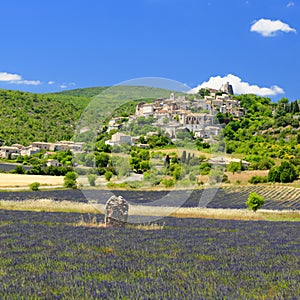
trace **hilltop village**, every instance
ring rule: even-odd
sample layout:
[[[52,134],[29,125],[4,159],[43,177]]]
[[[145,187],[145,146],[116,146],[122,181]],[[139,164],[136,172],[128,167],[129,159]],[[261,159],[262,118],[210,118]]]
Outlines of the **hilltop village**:
[[[125,133],[127,124],[136,121],[139,117],[149,118],[153,118],[152,126],[162,131],[172,139],[177,139],[177,133],[184,130],[192,133],[195,138],[202,138],[208,142],[212,142],[219,134],[222,127],[216,118],[217,113],[228,114],[238,118],[245,115],[245,111],[240,105],[239,101],[233,99],[233,87],[228,83],[221,86],[219,90],[208,88],[203,89],[203,94],[197,94],[193,99],[189,98],[185,95],[180,95],[176,96],[175,93],[171,93],[169,98],[161,99],[156,99],[151,103],[141,102],[136,105],[135,114],[128,117],[126,124],[122,122],[123,117],[116,117],[109,120],[107,132],[116,131],[106,143],[111,146],[125,144],[133,144],[137,141],[139,137],[135,137]],[[79,152],[83,151],[84,143],[77,143],[70,141],[62,141],[54,143],[36,141],[25,147],[19,144],[14,144],[10,146],[4,146],[0,147],[0,157],[4,158],[22,156],[29,156],[37,153],[43,150],[52,152],[55,151],[64,151]],[[147,132],[148,135],[158,134],[156,132]]]
[[[153,121],[152,126],[164,131],[171,139],[177,139],[177,133],[184,130],[192,133],[195,138],[202,138],[208,142],[212,142],[219,134],[222,127],[215,116],[219,113],[226,114],[239,118],[245,116],[245,111],[240,105],[239,101],[233,99],[233,88],[229,83],[225,83],[219,90],[211,89],[203,89],[203,96],[199,94],[192,99],[188,99],[185,95],[180,95],[176,97],[175,93],[171,93],[170,97],[166,99],[157,99],[150,103],[141,102],[137,104],[135,114],[128,117],[128,123],[133,122],[140,117],[148,118],[152,117]],[[126,126],[119,121],[123,118],[118,117],[110,119],[107,131],[115,130],[119,132],[114,133],[111,139],[105,143],[112,146],[125,143],[132,144],[135,142],[136,138],[118,131],[126,130]],[[155,132],[148,132],[147,135],[157,134]]]
[[[209,144],[215,143],[224,124],[220,124],[217,117],[218,113],[227,114],[235,118],[239,118],[245,115],[245,111],[241,106],[239,101],[233,99],[233,87],[227,82],[218,90],[207,88],[201,89],[197,95],[191,95],[171,93],[168,98],[155,99],[151,102],[141,102],[137,103],[134,114],[130,115],[126,118],[119,116],[109,119],[106,127],[104,143],[110,146],[121,146],[122,144],[135,145],[140,148],[149,148],[149,144],[141,141],[143,136],[149,137],[157,135],[161,132],[172,141],[180,140],[180,134],[184,133],[200,139]],[[6,159],[19,160],[23,157],[30,157],[41,152],[44,158],[48,159],[45,165],[57,167],[63,165],[54,158],[57,151],[66,152],[68,151],[74,154],[82,153],[88,154],[90,151],[85,148],[85,142],[62,141],[53,143],[36,141],[31,143],[28,147],[20,144],[14,144],[10,146],[4,146],[0,147],[0,158]],[[141,119],[146,120],[150,130],[143,133],[138,132],[134,132],[130,126]]]

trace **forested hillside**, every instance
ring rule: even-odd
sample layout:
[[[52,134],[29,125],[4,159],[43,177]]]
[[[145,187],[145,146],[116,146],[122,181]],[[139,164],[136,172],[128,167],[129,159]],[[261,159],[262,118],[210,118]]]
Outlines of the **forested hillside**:
[[[246,110],[246,115],[241,120],[229,118],[230,122],[226,126],[224,130],[227,153],[240,153],[252,155],[260,155],[275,158],[293,158],[300,155],[300,149],[299,145],[300,141],[299,118],[300,117],[298,101],[289,102],[286,98],[281,99],[278,103],[271,102],[269,98],[259,97],[255,95],[241,95],[235,97]],[[220,116],[221,121],[224,121],[229,116]]]
[[[74,127],[84,108],[89,102],[88,98],[76,98],[68,96],[35,94],[17,91],[4,90],[0,90],[0,144],[10,145],[16,143],[27,145],[34,141],[45,141],[54,142],[58,140],[70,140],[74,134]]]

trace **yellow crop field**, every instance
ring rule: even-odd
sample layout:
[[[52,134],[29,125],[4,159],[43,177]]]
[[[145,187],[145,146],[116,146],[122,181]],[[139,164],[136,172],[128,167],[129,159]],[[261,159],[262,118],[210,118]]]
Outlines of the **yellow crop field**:
[[[42,186],[62,186],[64,177],[62,176],[51,176],[35,175],[13,174],[0,173],[0,188],[21,187],[28,187],[31,183],[35,182],[39,182]]]

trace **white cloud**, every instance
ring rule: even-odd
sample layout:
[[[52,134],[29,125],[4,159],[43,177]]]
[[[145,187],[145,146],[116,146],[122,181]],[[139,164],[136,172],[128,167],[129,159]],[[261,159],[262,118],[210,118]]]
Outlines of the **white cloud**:
[[[223,77],[219,76],[212,77],[206,82],[204,82],[199,85],[191,90],[190,89],[190,93],[197,93],[200,88],[208,88],[219,89],[224,84],[228,82],[233,86],[233,90],[235,94],[255,94],[261,96],[273,96],[284,93],[284,90],[276,85],[269,87],[260,87],[257,85],[251,85],[247,82],[243,82],[240,77],[230,74],[229,74]]]
[[[55,84],[55,81],[48,81],[48,84],[51,85]]]
[[[13,74],[5,72],[0,72],[0,81],[17,81],[22,79],[22,77],[21,76],[17,74]]]
[[[60,86],[60,88],[65,89],[71,87],[76,86],[76,83],[72,82],[68,83],[62,83]]]
[[[256,32],[260,34],[265,37],[270,37],[275,36],[277,32],[281,31],[286,33],[291,32],[292,32],[296,33],[296,29],[292,28],[287,24],[279,20],[261,19],[259,20],[254,22],[251,27],[250,30],[252,32]]]
[[[287,4],[288,9],[289,8],[295,6],[295,3],[291,1]]]
[[[15,81],[11,81],[9,82],[13,84],[17,84],[32,85],[40,85],[41,83],[41,81],[37,80],[19,80]]]
[[[13,84],[17,84],[34,85],[39,85],[42,83],[38,80],[24,80],[21,75],[17,74],[15,74],[4,72],[0,72],[0,81],[9,82],[7,83]]]

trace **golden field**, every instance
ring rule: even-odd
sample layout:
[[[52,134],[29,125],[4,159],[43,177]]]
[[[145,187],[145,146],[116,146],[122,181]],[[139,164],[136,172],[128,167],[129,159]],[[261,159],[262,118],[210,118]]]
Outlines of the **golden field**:
[[[14,174],[0,173],[0,188],[4,188],[25,187],[29,187],[30,184],[34,182],[38,182],[43,186],[63,186],[63,181],[64,177],[62,176],[52,176],[36,175]]]

